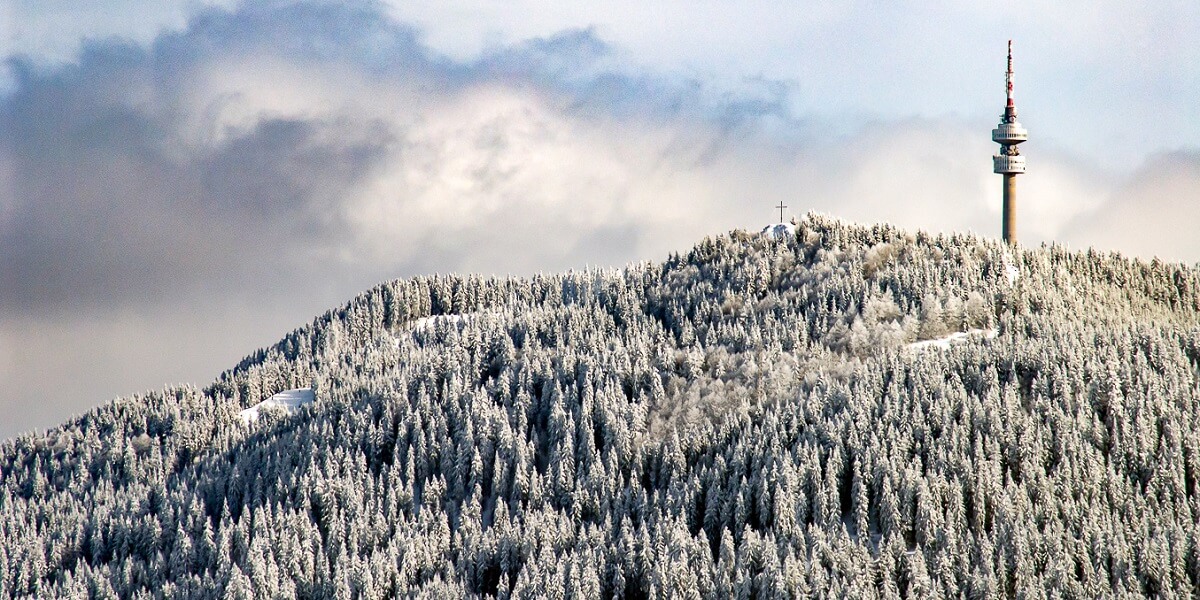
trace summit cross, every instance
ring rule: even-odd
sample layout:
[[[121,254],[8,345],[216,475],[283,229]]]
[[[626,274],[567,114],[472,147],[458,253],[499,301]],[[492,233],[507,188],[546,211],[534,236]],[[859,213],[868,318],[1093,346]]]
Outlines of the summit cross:
[[[780,211],[780,223],[784,222],[784,215],[783,210],[788,207],[782,203],[782,200],[777,207]]]

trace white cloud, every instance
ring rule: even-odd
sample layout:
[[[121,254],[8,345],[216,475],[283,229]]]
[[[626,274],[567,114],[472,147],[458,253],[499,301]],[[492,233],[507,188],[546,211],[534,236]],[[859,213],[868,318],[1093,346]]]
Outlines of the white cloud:
[[[1112,199],[1093,211],[1079,214],[1065,229],[1061,238],[1079,248],[1095,247],[1101,250],[1115,250],[1145,258],[1157,257],[1164,260],[1194,264],[1200,263],[1200,152],[1191,149],[1153,156],[1110,194]]]
[[[1122,171],[1147,153],[1193,143],[1200,135],[1200,120],[1192,119],[1191,103],[1200,92],[1200,4],[1186,0],[1146,3],[1071,0],[1049,4],[1032,0],[948,4],[908,1],[890,3],[850,2],[793,5],[762,1],[640,2],[595,3],[557,2],[551,6],[529,1],[498,3],[451,0],[435,3],[387,2],[394,16],[421,25],[424,39],[438,50],[468,60],[490,46],[550,34],[568,27],[592,26],[621,53],[622,59],[658,70],[732,82],[760,75],[794,85],[788,106],[800,114],[847,119],[859,124],[872,118],[941,117],[949,114],[992,118],[1002,109],[1004,44],[1010,38],[1016,42],[1018,100],[1038,141],[1051,141],[1079,155]]]

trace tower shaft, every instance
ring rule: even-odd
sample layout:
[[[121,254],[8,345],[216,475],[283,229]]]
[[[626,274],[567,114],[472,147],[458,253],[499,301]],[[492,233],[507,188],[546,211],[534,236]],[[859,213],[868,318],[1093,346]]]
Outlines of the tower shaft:
[[[1005,242],[1011,245],[1015,245],[1016,241],[1016,196],[1015,173],[1004,173],[1003,178],[1002,237]]]

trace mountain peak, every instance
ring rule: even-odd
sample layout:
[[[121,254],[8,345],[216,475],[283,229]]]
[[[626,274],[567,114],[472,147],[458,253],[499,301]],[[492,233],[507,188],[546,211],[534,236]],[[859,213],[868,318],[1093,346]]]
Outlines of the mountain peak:
[[[427,276],[383,283],[247,358],[204,390],[181,388],[111,402],[40,437],[22,436],[0,449],[0,596],[729,597],[750,589],[762,596],[999,595],[1055,590],[1063,596],[1189,593],[1197,542],[1194,473],[1200,472],[1200,278],[1195,269],[1056,247],[1013,250],[996,240],[858,226],[814,214],[780,238],[739,231],[703,240],[686,253],[616,271],[584,271],[529,279]],[[272,404],[308,407],[277,412],[247,428],[245,415]]]

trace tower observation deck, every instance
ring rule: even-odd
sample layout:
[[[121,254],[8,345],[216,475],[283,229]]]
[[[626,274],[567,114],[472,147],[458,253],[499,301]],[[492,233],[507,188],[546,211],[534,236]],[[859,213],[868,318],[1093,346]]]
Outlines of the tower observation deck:
[[[1006,106],[1000,122],[992,132],[992,140],[1000,145],[1000,153],[993,156],[993,172],[1003,176],[1003,201],[1002,238],[1009,244],[1016,244],[1015,211],[1016,197],[1015,176],[1026,172],[1025,156],[1020,155],[1017,145],[1028,140],[1028,131],[1018,122],[1013,97],[1013,76],[1012,41],[1009,39],[1006,78]]]

